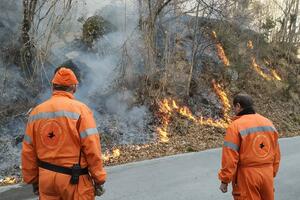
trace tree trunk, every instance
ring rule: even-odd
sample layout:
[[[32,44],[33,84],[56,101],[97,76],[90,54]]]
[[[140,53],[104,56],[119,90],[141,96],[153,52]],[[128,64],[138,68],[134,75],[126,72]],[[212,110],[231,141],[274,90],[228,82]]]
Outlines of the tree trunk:
[[[36,10],[37,0],[23,0],[23,5],[24,9],[23,14],[22,33],[21,37],[22,41],[21,58],[21,64],[25,73],[26,77],[31,77],[33,74],[33,70],[32,63],[34,56],[33,54],[34,50],[33,38],[30,37],[30,30],[33,23],[35,11]]]
[[[296,2],[294,2],[295,5],[293,13],[293,19],[291,19],[290,37],[289,42],[290,43],[292,43],[296,41],[296,31],[298,18],[299,8],[299,0],[296,0]]]
[[[190,92],[190,88],[194,69],[195,62],[197,54],[198,44],[198,34],[199,22],[199,18],[200,2],[198,2],[196,13],[196,20],[194,28],[194,39],[192,49],[192,60],[190,66],[189,75],[188,73],[187,93],[186,95],[188,96]]]

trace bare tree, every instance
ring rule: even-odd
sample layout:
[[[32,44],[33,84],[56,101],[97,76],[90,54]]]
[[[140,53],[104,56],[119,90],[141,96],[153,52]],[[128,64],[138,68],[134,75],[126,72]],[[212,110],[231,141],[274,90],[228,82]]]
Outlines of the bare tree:
[[[73,0],[62,0],[64,1],[56,0],[23,0],[23,18],[21,40],[22,38],[21,60],[21,64],[24,70],[27,77],[31,79],[37,70],[39,65],[43,63],[47,56],[49,50],[51,46],[51,39],[53,35],[58,29],[62,23],[69,12],[72,6]]]
[[[30,30],[32,26],[36,9],[37,4],[38,0],[23,0],[23,8],[24,6],[23,14],[22,35],[22,40],[23,46],[21,52],[21,61],[22,66],[25,71],[26,75],[27,75],[31,76],[33,72],[32,73],[32,68],[31,64],[33,59],[33,56],[34,46],[32,38],[30,35]]]

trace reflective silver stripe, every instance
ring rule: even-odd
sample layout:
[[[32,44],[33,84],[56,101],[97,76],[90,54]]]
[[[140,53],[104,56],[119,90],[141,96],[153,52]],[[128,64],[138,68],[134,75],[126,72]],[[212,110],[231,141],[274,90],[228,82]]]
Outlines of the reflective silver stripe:
[[[27,142],[29,144],[33,143],[32,142],[30,136],[29,136],[26,134],[25,133],[23,140]]]
[[[224,144],[224,146],[229,148],[235,151],[239,151],[239,146],[233,143],[225,141]]]
[[[90,129],[86,129],[86,130],[81,132],[80,135],[81,138],[85,138],[86,137],[94,134],[98,134],[98,132],[97,128],[88,128]]]
[[[274,127],[270,126],[259,126],[261,127],[256,127],[250,128],[240,131],[240,135],[242,136],[258,132],[277,132],[277,131]]]
[[[80,115],[80,114],[72,112],[64,111],[60,111],[56,112],[44,112],[34,115],[30,116],[28,120],[30,122],[41,119],[48,119],[60,117],[64,117],[72,119],[77,119],[75,120],[79,119]]]

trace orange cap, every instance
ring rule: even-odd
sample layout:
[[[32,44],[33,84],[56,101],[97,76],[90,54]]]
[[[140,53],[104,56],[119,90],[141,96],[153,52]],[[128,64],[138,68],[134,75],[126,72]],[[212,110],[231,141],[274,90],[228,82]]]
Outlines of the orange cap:
[[[53,79],[52,78],[52,83],[55,84],[65,86],[69,86],[73,85],[78,84],[78,81],[73,71],[70,69],[63,67],[56,72]]]

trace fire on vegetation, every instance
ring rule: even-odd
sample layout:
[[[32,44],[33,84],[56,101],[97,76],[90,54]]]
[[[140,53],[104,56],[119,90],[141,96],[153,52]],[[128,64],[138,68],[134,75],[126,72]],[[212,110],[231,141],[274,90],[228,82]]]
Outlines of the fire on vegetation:
[[[214,31],[212,31],[212,37],[215,41],[216,39],[216,46],[217,52],[219,59],[223,62],[224,66],[228,67],[230,64],[229,60],[226,55],[223,47],[221,43],[218,41],[216,32]]]
[[[120,157],[121,153],[119,149],[114,149],[111,153],[108,149],[103,155],[102,153],[102,158],[104,162],[107,162],[113,159],[116,159]]]
[[[9,185],[16,184],[17,183],[17,179],[16,178],[11,176],[12,177],[7,177],[3,179],[0,179],[0,186],[5,185]]]
[[[251,65],[252,67],[260,76],[269,81],[271,80],[275,80],[280,81],[282,80],[278,73],[277,73],[275,69],[268,70],[267,72],[264,71],[262,67],[258,64],[254,56],[251,56]],[[247,44],[248,49],[252,49],[251,50],[254,48],[253,43],[250,39]],[[270,67],[270,62],[266,60],[265,59],[265,64]]]
[[[163,142],[168,142],[169,140],[168,128],[170,121],[172,115],[176,113],[190,120],[199,125],[211,126],[221,128],[225,128],[227,127],[230,120],[229,114],[231,107],[226,93],[219,83],[218,85],[215,81],[212,81],[212,85],[215,92],[220,99],[222,103],[223,107],[223,118],[221,119],[216,120],[211,118],[206,118],[202,116],[199,117],[195,116],[187,106],[183,106],[179,105],[178,104],[175,100],[171,99],[164,99],[160,102],[159,103],[159,115],[161,118],[162,123],[161,127],[157,128],[158,135],[160,136],[160,141]]]

